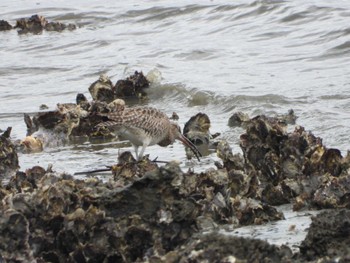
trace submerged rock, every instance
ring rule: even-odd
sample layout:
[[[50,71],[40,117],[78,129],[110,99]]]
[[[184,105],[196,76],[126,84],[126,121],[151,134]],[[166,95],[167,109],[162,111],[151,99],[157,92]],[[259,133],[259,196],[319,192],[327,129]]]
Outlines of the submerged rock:
[[[70,31],[74,30],[76,29],[76,25],[72,24],[71,23],[67,25],[63,23],[59,22],[48,22],[45,26],[45,30],[49,31],[53,31],[60,32],[66,29]]]

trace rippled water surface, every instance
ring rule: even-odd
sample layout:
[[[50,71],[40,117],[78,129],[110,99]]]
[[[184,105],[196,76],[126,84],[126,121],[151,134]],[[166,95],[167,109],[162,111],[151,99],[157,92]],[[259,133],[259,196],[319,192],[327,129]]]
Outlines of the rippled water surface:
[[[74,102],[77,93],[83,93],[90,99],[88,87],[102,73],[108,73],[114,83],[137,70],[154,77],[161,74],[151,88],[149,104],[171,114],[174,110],[179,114],[181,126],[192,116],[199,112],[208,113],[212,123],[211,133],[221,132],[221,137],[229,140],[234,151],[239,153],[238,139],[243,130],[227,127],[227,121],[234,111],[243,111],[252,116],[259,114],[275,115],[285,113],[292,108],[298,117],[297,123],[321,137],[327,146],[338,148],[344,153],[349,149],[348,136],[350,129],[350,69],[349,64],[350,46],[350,1],[189,1],[85,1],[81,0],[31,1],[0,1],[0,17],[14,25],[16,19],[37,14],[44,15],[48,20],[79,25],[76,31],[44,32],[39,35],[18,35],[15,30],[0,33],[0,130],[12,126],[12,139],[20,139],[25,136],[26,130],[22,113],[36,113],[42,103],[54,109],[57,103]],[[119,150],[117,143],[95,144],[86,141],[72,143],[56,148],[47,148],[43,153],[19,155],[22,170],[37,164],[44,166],[53,162],[54,170],[72,172],[101,168],[114,163]],[[177,142],[173,147],[161,148],[157,146],[147,148],[152,158],[160,155],[162,160],[179,159],[185,168],[194,164],[186,162],[183,147]],[[214,154],[203,159],[195,168],[213,166]]]

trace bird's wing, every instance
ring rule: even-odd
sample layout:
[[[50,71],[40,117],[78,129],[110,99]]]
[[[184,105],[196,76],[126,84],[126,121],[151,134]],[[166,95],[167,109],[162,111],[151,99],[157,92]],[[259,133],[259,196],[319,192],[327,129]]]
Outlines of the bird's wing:
[[[122,112],[114,112],[110,113],[103,113],[97,114],[102,117],[102,122],[96,125],[96,127],[102,127],[104,126],[109,127],[113,126],[115,127],[122,126],[123,122]]]
[[[105,116],[107,120],[97,126],[108,126],[121,127],[129,129],[142,129],[144,132],[152,134],[160,134],[162,128],[169,120],[165,114],[154,108],[148,107],[136,107],[132,108],[126,108],[123,110],[109,113]]]
[[[160,127],[164,125],[164,122],[168,121],[168,117],[165,114],[154,108],[148,107],[134,107],[136,108],[131,108],[123,112],[122,123],[123,126],[130,127],[136,127],[142,129],[147,132],[147,131],[151,132],[156,130],[160,128]]]

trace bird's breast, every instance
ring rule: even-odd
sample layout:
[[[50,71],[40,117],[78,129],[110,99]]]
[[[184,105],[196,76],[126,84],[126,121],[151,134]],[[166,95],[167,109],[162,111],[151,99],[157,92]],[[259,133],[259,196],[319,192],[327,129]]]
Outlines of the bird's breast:
[[[128,140],[134,145],[139,146],[145,145],[143,144],[149,145],[153,145],[157,144],[161,141],[164,140],[164,136],[160,133],[153,133],[141,128],[133,127],[120,127],[117,131],[118,135],[123,139]]]

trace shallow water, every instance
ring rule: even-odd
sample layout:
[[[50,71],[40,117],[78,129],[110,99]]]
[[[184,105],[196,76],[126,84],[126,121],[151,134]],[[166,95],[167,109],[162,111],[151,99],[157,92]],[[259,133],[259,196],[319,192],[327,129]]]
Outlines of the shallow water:
[[[23,113],[35,114],[43,103],[54,109],[57,103],[75,102],[76,93],[84,93],[89,99],[88,87],[102,73],[108,74],[114,82],[131,74],[136,70],[141,70],[155,81],[149,91],[150,99],[148,104],[164,111],[170,116],[174,110],[180,117],[181,125],[198,112],[208,113],[212,123],[211,133],[220,132],[222,137],[229,141],[234,152],[239,152],[238,139],[243,130],[226,126],[228,119],[234,111],[243,111],[252,116],[259,114],[273,115],[286,113],[292,107],[298,117],[297,123],[321,137],[326,146],[340,149],[344,153],[349,149],[348,136],[350,129],[350,82],[349,78],[350,28],[348,21],[350,14],[350,1],[271,1],[200,1],[142,1],[86,1],[80,0],[32,1],[6,0],[0,2],[0,17],[14,25],[16,19],[37,14],[43,15],[49,20],[76,24],[80,27],[76,31],[44,32],[39,35],[18,35],[16,31],[0,32],[0,130],[12,126],[12,136],[13,140],[25,138],[26,129],[23,119]],[[82,141],[45,149],[43,153],[19,155],[21,170],[37,165],[46,166],[52,162],[55,171],[73,172],[97,169],[113,164],[120,149],[120,144],[116,142],[100,144],[87,141]],[[194,167],[195,172],[212,166],[217,157],[213,154],[202,159],[201,163],[186,161],[183,146],[177,143],[164,149],[157,146],[147,148],[147,153],[162,160],[176,159],[182,162],[183,168]]]
[[[293,212],[291,205],[283,205],[278,207],[279,211],[283,212],[285,220],[281,220],[274,222],[270,222],[266,224],[262,225],[243,226],[232,231],[223,230],[220,232],[230,235],[240,236],[248,238],[255,238],[267,241],[268,243],[273,244],[278,246],[285,245],[290,247],[293,252],[299,252],[299,247],[306,236],[311,222],[311,216],[315,216],[322,211]]]
[[[182,125],[193,115],[200,111],[208,114],[212,122],[212,132],[222,132],[222,137],[229,140],[235,152],[240,152],[237,142],[242,130],[229,128],[226,121],[234,111],[244,111],[252,116],[263,113],[271,115],[285,113],[292,107],[299,117],[297,123],[321,137],[327,146],[339,148],[344,153],[348,148],[348,133],[350,129],[349,61],[350,47],[348,17],[350,13],[350,3],[346,1],[331,3],[327,1],[236,1],[232,4],[222,1],[203,1],[167,3],[163,1],[129,1],[125,2],[105,1],[72,1],[3,1],[0,5],[0,18],[15,23],[15,19],[38,13],[51,20],[77,24],[80,28],[72,32],[45,32],[39,35],[18,35],[15,31],[1,32],[0,50],[2,61],[0,68],[0,129],[13,126],[13,139],[22,139],[26,133],[22,113],[35,113],[43,103],[54,109],[57,102],[74,102],[77,93],[83,93],[89,97],[88,87],[102,73],[107,73],[115,82],[139,69],[153,77],[158,83],[151,88],[149,105],[159,108],[170,114],[175,110],[178,114]],[[44,153],[19,156],[22,170],[36,163],[44,166],[51,162],[57,170],[72,172],[108,164],[115,159],[118,150],[114,145],[94,152],[94,145],[87,143],[83,145],[72,144],[56,149],[47,149]],[[160,154],[165,160],[175,158],[185,162],[184,150],[180,144],[168,148],[150,147],[147,151],[153,158]],[[209,163],[214,156],[209,156],[202,163]]]

